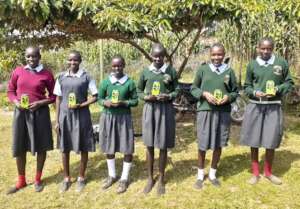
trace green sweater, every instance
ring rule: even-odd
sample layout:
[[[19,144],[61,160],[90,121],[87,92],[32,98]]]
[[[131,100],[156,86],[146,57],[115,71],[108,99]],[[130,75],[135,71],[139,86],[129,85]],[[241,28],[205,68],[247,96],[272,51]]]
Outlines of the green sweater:
[[[230,112],[231,108],[230,102],[231,104],[236,99],[238,95],[238,91],[236,82],[236,78],[234,72],[231,68],[228,69],[222,73],[220,75],[210,69],[209,65],[203,65],[197,70],[191,90],[191,94],[198,100],[197,107],[197,111],[219,111]],[[221,105],[215,105],[208,103],[206,99],[202,97],[204,91],[210,92],[212,95],[216,89],[221,90],[223,95],[227,95],[229,98],[229,103]]]
[[[275,96],[268,99],[270,101],[281,100],[282,96],[289,92],[294,84],[289,71],[288,64],[284,59],[276,56],[275,59],[274,64],[266,66],[259,65],[257,61],[253,60],[248,64],[247,68],[246,79],[244,85],[245,92],[249,98],[255,100],[259,100],[254,95],[254,91],[259,91],[266,92],[266,81],[270,80],[274,81],[276,88],[277,86],[277,91]]]
[[[150,95],[153,85],[154,82],[159,82],[160,88],[160,93],[165,93],[170,95],[173,100],[177,95],[178,91],[178,82],[176,73],[175,69],[170,66],[169,66],[164,73],[157,74],[149,70],[148,68],[144,69],[140,76],[137,87],[137,90],[139,98],[143,100],[145,96],[146,95]]]
[[[111,100],[112,98],[112,94],[113,90],[117,90],[119,92],[118,99],[119,101],[123,101],[127,102],[127,106],[125,107],[109,107],[111,108],[104,107],[103,113],[120,114],[129,114],[131,113],[130,108],[131,107],[137,106],[138,102],[137,94],[136,91],[136,87],[134,81],[129,78],[128,79],[124,84],[117,83],[113,84],[111,82],[108,77],[101,82],[101,83],[99,87],[98,98],[99,104],[103,106],[105,100]]]

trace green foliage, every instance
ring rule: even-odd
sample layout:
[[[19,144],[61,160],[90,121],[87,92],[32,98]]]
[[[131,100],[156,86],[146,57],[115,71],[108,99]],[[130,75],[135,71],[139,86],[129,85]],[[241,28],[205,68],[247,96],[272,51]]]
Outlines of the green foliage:
[[[90,42],[86,41],[77,41],[72,44],[66,48],[62,48],[55,50],[42,50],[42,60],[41,62],[54,71],[54,75],[66,69],[66,62],[68,55],[69,51],[73,49],[81,51],[83,61],[82,66],[88,70],[97,80],[100,78],[100,54],[101,52],[100,43],[97,41]],[[110,70],[110,65],[112,57],[118,54],[122,55],[126,61],[127,66],[134,66],[137,61],[141,59],[141,55],[139,51],[127,44],[123,44],[116,41],[111,40],[109,41],[103,41],[103,59],[104,71],[107,72]],[[131,71],[140,70],[140,65],[138,69],[125,69]]]
[[[210,26],[216,22],[227,19],[228,33],[223,34],[233,36],[233,43],[244,44],[243,49],[252,49],[259,35],[270,34],[276,36],[277,44],[283,54],[290,50],[289,46],[295,42],[289,39],[299,32],[300,4],[298,0],[177,0],[58,0],[3,0],[0,6],[0,25],[9,28],[8,32],[17,29],[21,34],[16,37],[7,35],[7,38],[27,39],[33,37],[39,43],[49,39],[53,42],[45,42],[52,47],[60,47],[62,43],[68,43],[80,40],[112,39],[129,44],[141,52],[147,59],[151,59],[146,45],[140,44],[140,39],[145,39],[151,42],[164,42],[164,33],[172,40],[170,45],[166,45],[168,50],[168,60],[172,64],[175,56],[180,55],[182,61],[179,67],[179,73],[183,70],[198,40],[203,34],[203,29]],[[269,29],[268,18],[279,25],[280,31],[277,27]],[[246,56],[253,54],[253,50],[249,52],[242,49],[238,52],[246,52]],[[15,43],[10,40],[5,43]],[[41,33],[33,33],[37,30]],[[239,38],[240,33],[244,36]],[[297,31],[293,30],[296,26]]]
[[[22,58],[18,52],[19,51],[9,50],[2,50],[0,53],[0,81],[4,81],[8,79],[10,74],[12,71],[12,69],[16,67],[16,65],[20,64],[22,60]]]
[[[169,63],[173,63],[173,55],[175,55],[180,45],[184,45],[188,47],[181,56],[183,61],[179,71],[183,69],[187,61],[193,50],[193,48],[200,36],[203,28],[215,20],[221,19],[239,9],[238,5],[232,0],[223,0],[219,1],[211,0],[169,0],[165,1],[159,0],[104,0],[100,1],[92,0],[45,0],[41,1],[29,0],[18,1],[6,0],[0,7],[0,23],[21,32],[20,38],[29,38],[28,33],[32,36],[32,31],[36,30],[44,34],[42,38],[35,34],[35,38],[41,41],[47,38],[52,38],[61,39],[67,42],[84,38],[89,40],[93,40],[102,38],[107,39],[111,38],[121,42],[130,44],[141,52],[147,59],[151,59],[148,49],[139,44],[139,39],[146,39],[151,42],[163,42],[161,38],[163,34],[168,34],[174,41],[172,46],[167,46]],[[55,45],[61,41],[55,41],[49,44]]]
[[[295,49],[299,48],[300,44],[299,36],[300,30],[300,1],[295,1],[263,0],[260,2],[268,7],[256,7],[256,10],[249,10],[247,9],[242,13],[235,17],[222,21],[219,25],[219,30],[217,31],[217,35],[229,51],[234,52],[245,59],[250,59],[256,55],[256,47],[259,39],[265,36],[269,36],[273,38],[276,44],[276,48],[277,52],[289,60],[293,56]]]

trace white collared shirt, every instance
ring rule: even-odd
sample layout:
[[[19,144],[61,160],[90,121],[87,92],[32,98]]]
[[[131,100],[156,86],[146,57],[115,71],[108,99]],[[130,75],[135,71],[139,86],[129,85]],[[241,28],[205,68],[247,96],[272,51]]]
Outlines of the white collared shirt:
[[[94,95],[98,94],[98,92],[95,80],[93,79],[91,79],[88,85],[88,89],[91,94]],[[74,74],[70,74],[72,73],[69,71],[66,72],[63,76],[77,77],[80,78],[85,71],[86,70],[80,69]],[[58,79],[57,78],[55,85],[53,93],[58,96],[62,96],[61,86]]]
[[[223,73],[224,72],[229,68],[227,64],[222,64],[218,67],[217,67],[211,63],[210,62],[209,66],[212,71],[213,72],[217,73],[219,75]],[[218,72],[217,70],[218,68]]]
[[[119,83],[122,85],[128,80],[128,76],[126,74],[121,78],[119,79],[112,75],[109,76],[109,79],[112,84]]]
[[[37,67],[33,68],[28,65],[27,65],[23,68],[27,69],[38,72],[42,71],[44,67],[43,66],[42,64],[39,64]]]
[[[256,58],[257,63],[261,66],[266,66],[267,67],[269,65],[273,65],[275,60],[275,55],[272,54],[272,55],[269,60],[266,61],[264,60],[259,56]]]
[[[164,64],[161,68],[157,69],[154,65],[153,63],[149,66],[149,70],[157,74],[164,73],[165,73],[167,68],[168,68],[169,65],[165,63]]]

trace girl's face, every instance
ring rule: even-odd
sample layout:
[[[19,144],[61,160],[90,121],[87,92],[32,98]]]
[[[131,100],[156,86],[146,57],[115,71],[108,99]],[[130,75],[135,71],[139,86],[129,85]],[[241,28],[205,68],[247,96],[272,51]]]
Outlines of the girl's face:
[[[116,78],[120,78],[124,75],[123,71],[125,66],[125,64],[123,60],[119,58],[116,58],[112,59],[112,64],[111,62],[112,67],[111,72]]]
[[[69,56],[67,61],[68,67],[72,72],[77,72],[79,68],[79,66],[81,62],[81,56],[75,53],[71,53]]]
[[[28,48],[27,48],[25,52],[25,59],[27,64],[32,68],[38,67],[39,63],[41,57],[39,52],[38,49],[36,49],[32,47]]]
[[[157,48],[153,50],[151,54],[152,59],[153,63],[153,65],[157,68],[161,68],[163,66],[164,62],[165,54],[164,50]]]
[[[215,66],[220,66],[222,64],[225,54],[224,49],[220,47],[213,47],[210,52],[210,56],[212,64]]]
[[[261,58],[266,61],[270,59],[272,55],[273,49],[272,43],[266,40],[262,42],[261,42],[258,48],[258,52]]]

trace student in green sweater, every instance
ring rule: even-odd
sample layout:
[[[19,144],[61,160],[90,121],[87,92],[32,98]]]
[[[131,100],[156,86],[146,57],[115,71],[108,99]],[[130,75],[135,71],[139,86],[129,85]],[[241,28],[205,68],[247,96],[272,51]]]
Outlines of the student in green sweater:
[[[123,72],[125,65],[125,61],[123,57],[118,55],[112,58],[112,67],[110,75],[100,84],[99,91],[99,102],[104,108],[101,114],[100,120],[99,141],[101,150],[107,155],[108,177],[105,181],[102,187],[105,190],[112,186],[117,180],[115,165],[115,153],[120,152],[124,154],[123,168],[122,173],[117,190],[117,193],[122,193],[127,190],[129,183],[129,174],[132,163],[134,148],[134,137],[133,126],[130,107],[137,106],[138,102],[135,83]]]
[[[197,107],[197,128],[198,150],[198,171],[197,180],[194,186],[197,190],[203,188],[204,174],[204,166],[206,151],[209,149],[213,150],[212,162],[208,177],[209,181],[215,186],[220,186],[220,183],[216,177],[217,166],[220,159],[222,148],[226,146],[229,138],[230,123],[231,121],[230,117],[231,105],[238,95],[236,79],[233,69],[226,64],[223,64],[223,60],[225,55],[225,50],[223,44],[215,43],[210,50],[210,55],[211,63],[201,66],[197,72],[191,90],[192,95],[198,100]]]
[[[250,62],[247,67],[247,73],[244,88],[250,102],[246,108],[241,134],[241,145],[251,146],[251,151],[252,171],[253,175],[249,181],[250,184],[255,184],[260,180],[258,158],[259,152],[259,148],[262,147],[266,149],[264,169],[264,176],[274,184],[279,184],[283,183],[280,179],[272,174],[272,166],[275,149],[279,147],[281,142],[283,132],[281,100],[284,95],[292,89],[293,83],[289,70],[288,64],[286,60],[273,54],[274,44],[273,40],[270,38],[262,38],[258,45],[258,57]]]
[[[150,192],[155,184],[153,176],[154,152],[154,148],[158,148],[160,150],[159,159],[159,174],[157,190],[157,194],[161,195],[165,193],[165,184],[164,182],[165,170],[167,159],[167,149],[175,147],[175,111],[171,101],[177,96],[177,78],[175,69],[164,62],[166,51],[164,47],[160,44],[153,44],[151,53],[153,61],[151,65],[142,71],[137,87],[139,98],[145,101],[143,112],[143,117],[142,121],[143,125],[143,141],[147,148],[147,152],[148,180],[147,184],[144,189],[144,193],[146,194]]]

